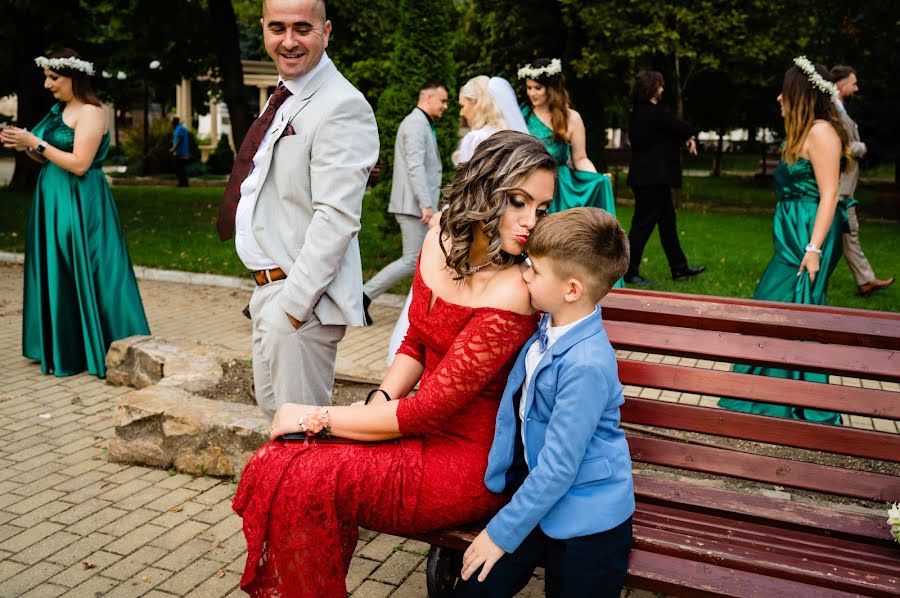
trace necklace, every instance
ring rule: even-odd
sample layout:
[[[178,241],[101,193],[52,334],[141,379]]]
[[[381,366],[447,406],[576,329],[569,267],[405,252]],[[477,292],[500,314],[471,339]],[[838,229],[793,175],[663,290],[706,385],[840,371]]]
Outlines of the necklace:
[[[472,274],[476,273],[482,269],[488,266],[493,264],[493,261],[489,260],[479,265],[470,267],[471,271]]]

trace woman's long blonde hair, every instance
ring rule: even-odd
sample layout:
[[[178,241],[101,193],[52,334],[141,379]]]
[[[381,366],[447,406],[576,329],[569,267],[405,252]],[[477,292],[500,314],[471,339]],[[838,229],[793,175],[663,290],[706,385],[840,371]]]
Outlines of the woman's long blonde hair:
[[[499,230],[501,218],[508,205],[508,191],[516,187],[540,168],[556,173],[556,164],[541,141],[527,134],[507,130],[495,133],[478,145],[472,158],[459,166],[451,183],[444,188],[443,211],[440,221],[441,244],[447,267],[455,271],[459,281],[475,273],[474,265],[468,262],[469,252],[479,227],[488,240],[487,259],[501,268],[511,265],[519,258],[503,251]]]
[[[474,103],[472,122],[468,123],[471,129],[480,129],[486,126],[492,126],[500,130],[505,129],[507,125],[499,108],[490,93],[488,86],[490,78],[484,75],[471,78],[460,90],[460,94]]]
[[[810,82],[808,77],[798,66],[792,66],[785,74],[782,92],[782,104],[784,108],[785,139],[781,152],[782,161],[793,165],[799,158],[807,136],[815,120],[825,120],[831,124],[840,138],[844,155],[849,158],[847,133],[841,121],[840,115],[831,95],[821,91]],[[815,65],[816,71],[828,81],[830,77],[829,71],[820,65]]]

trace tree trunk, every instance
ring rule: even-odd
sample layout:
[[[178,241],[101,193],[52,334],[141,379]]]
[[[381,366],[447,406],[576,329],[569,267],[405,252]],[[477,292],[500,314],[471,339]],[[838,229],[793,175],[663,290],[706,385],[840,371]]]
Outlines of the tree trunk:
[[[714,163],[713,173],[712,176],[717,178],[721,176],[721,168],[724,149],[724,131],[721,129],[717,129],[717,148]]]
[[[22,61],[17,74],[16,92],[18,101],[18,126],[32,129],[43,117],[53,104],[53,98],[43,87],[43,73],[30,62]],[[40,165],[22,152],[17,152],[14,172],[10,184],[10,188],[17,191],[31,191],[35,188]]]
[[[240,51],[240,41],[237,23],[231,0],[209,0],[209,6],[213,36],[216,43],[216,51],[222,83],[224,100],[228,107],[231,123],[231,127],[235,148],[239,148],[251,124],[250,111],[244,95],[244,85]]]

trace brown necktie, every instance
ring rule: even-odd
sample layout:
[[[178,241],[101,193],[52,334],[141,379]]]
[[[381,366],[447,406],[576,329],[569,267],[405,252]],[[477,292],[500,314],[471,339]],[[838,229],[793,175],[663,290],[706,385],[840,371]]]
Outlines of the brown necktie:
[[[278,87],[271,97],[265,110],[253,123],[247,133],[236,156],[230,176],[227,183],[217,219],[217,229],[221,240],[225,241],[233,236],[237,207],[241,197],[241,185],[252,170],[254,157],[279,108],[292,93],[280,82]]]

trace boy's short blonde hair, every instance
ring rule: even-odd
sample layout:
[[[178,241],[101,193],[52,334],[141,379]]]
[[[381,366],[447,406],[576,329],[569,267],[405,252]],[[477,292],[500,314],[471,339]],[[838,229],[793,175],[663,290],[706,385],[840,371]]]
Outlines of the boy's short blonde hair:
[[[539,220],[527,242],[526,251],[530,256],[549,259],[556,276],[563,279],[575,278],[581,282],[589,299],[596,304],[625,273],[629,264],[629,242],[626,234],[616,217],[599,208],[578,207],[551,214]]]

